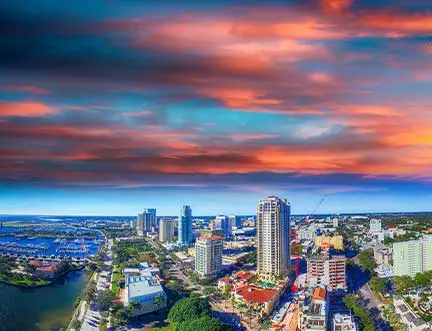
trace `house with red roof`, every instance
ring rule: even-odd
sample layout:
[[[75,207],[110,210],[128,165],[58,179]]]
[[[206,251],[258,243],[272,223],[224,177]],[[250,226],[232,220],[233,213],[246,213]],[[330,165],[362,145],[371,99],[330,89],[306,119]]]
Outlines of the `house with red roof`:
[[[248,284],[235,288],[234,295],[235,300],[248,306],[256,310],[261,316],[265,316],[270,314],[275,304],[279,298],[282,292],[280,288],[265,288],[250,284]]]
[[[51,280],[57,277],[59,269],[59,264],[52,264],[50,265],[37,267],[36,270],[36,276],[42,279],[47,279]]]

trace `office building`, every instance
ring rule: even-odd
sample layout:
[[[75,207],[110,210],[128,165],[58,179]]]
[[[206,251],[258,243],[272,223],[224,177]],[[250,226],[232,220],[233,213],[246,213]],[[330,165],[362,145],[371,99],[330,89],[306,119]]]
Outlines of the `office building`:
[[[332,326],[331,330],[334,331],[358,331],[360,330],[354,319],[352,315],[348,314],[345,314],[337,313],[333,315]]]
[[[421,239],[402,242],[397,242],[393,243],[393,256],[394,276],[402,276],[407,275],[413,277],[417,273],[422,273],[426,271],[432,270],[432,235],[425,235]]]
[[[319,247],[328,245],[332,246],[336,249],[339,250],[343,250],[344,246],[343,245],[343,236],[341,235],[329,236],[323,235],[321,236],[316,236],[315,239],[315,245]]]
[[[183,245],[189,245],[192,241],[193,237],[192,232],[192,210],[190,206],[186,205],[182,207],[178,221],[178,244]]]
[[[376,234],[382,231],[381,219],[371,219],[370,222],[370,233],[375,234]]]
[[[307,258],[307,281],[310,287],[323,286],[327,286],[329,291],[346,290],[346,257],[337,255],[333,256],[324,255],[322,256],[315,256]]]
[[[214,221],[214,229],[217,230],[222,230],[224,234],[224,239],[228,239],[231,238],[232,234],[232,224],[230,219],[226,216],[220,215],[221,216],[217,216]]]
[[[288,277],[289,273],[290,257],[290,205],[285,199],[281,199],[275,196],[271,196],[266,199],[260,201],[258,205],[256,225],[257,235],[256,243],[257,247],[257,270],[261,278],[265,280],[272,280],[276,277],[282,279]]]
[[[175,220],[168,218],[162,218],[160,219],[159,228],[159,241],[166,243],[168,242],[172,242],[174,235],[174,230]]]
[[[223,240],[223,238],[219,236],[213,236],[211,237],[201,237],[197,239],[195,246],[195,269],[201,277],[209,278],[214,277],[221,271],[222,267]]]
[[[228,217],[230,221],[232,226],[234,226],[238,229],[242,228],[242,221],[240,217],[235,215],[232,215],[228,216]]]

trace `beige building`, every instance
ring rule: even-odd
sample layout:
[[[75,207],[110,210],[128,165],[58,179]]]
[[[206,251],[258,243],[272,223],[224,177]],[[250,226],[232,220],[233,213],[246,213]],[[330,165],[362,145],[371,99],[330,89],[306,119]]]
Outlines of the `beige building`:
[[[160,218],[159,229],[159,241],[166,243],[167,242],[171,242],[173,241],[175,220],[167,218],[162,218],[161,220]]]
[[[285,199],[281,199],[275,196],[271,196],[266,199],[259,202],[257,210],[257,218],[256,222],[257,236],[257,270],[261,279],[268,280],[273,280],[277,278],[283,279],[289,276],[290,256],[290,205]]]
[[[328,245],[332,245],[335,249],[339,250],[343,250],[344,246],[343,245],[343,238],[341,235],[331,236],[326,236],[322,235],[324,236],[316,236],[315,239],[315,245],[320,247],[320,246],[328,244]]]
[[[307,260],[307,281],[310,287],[327,286],[330,291],[342,290],[346,290],[346,256],[334,256],[319,256],[309,257]]]
[[[222,269],[223,240],[223,238],[219,236],[213,236],[211,237],[201,237],[197,239],[195,246],[195,271],[198,272],[201,277],[213,277],[217,275]]]

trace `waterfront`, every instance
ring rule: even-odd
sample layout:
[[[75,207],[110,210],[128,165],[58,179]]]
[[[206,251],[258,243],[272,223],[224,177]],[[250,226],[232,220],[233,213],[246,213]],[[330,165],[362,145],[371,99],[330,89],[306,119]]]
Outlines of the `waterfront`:
[[[73,312],[73,305],[75,301],[79,296],[85,285],[87,277],[85,272],[81,271],[71,273],[63,279],[49,286],[40,288],[30,289],[25,289],[3,284],[0,284],[0,331],[52,331],[59,330],[66,327]]]

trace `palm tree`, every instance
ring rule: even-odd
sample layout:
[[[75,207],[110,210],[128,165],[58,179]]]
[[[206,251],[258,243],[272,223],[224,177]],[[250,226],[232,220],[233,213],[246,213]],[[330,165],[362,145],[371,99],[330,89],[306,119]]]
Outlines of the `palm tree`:
[[[164,296],[160,293],[155,297],[155,298],[153,302],[155,305],[159,307],[163,305],[166,300]]]
[[[142,305],[138,302],[133,300],[129,302],[128,307],[129,314],[130,314],[134,311],[136,310],[140,310]]]

